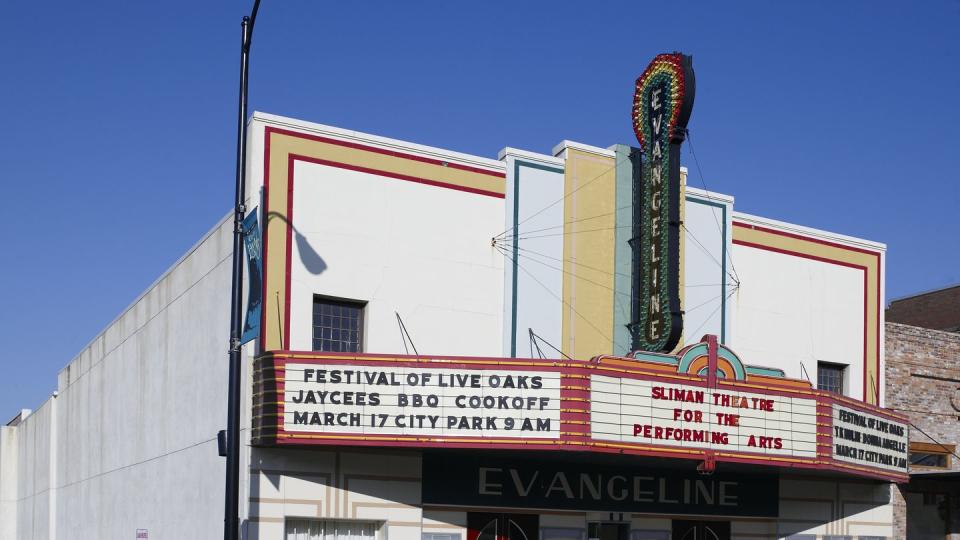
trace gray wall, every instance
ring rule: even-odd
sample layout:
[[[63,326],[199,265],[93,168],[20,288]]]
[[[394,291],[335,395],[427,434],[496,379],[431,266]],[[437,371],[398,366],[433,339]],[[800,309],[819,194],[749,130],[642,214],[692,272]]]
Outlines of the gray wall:
[[[19,447],[16,427],[6,426],[0,426],[0,539],[14,538],[16,536],[17,516],[18,481],[18,451]]]
[[[0,429],[0,540],[134,538],[136,529],[148,529],[151,538],[215,538],[221,536],[224,462],[217,454],[216,433],[226,425],[226,381],[232,222],[224,219],[64,368],[59,374],[58,393],[17,425]]]

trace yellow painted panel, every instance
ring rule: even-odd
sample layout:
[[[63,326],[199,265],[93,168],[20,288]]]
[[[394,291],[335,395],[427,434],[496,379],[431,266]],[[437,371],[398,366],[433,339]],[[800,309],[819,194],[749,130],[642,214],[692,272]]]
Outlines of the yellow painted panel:
[[[615,298],[614,292],[615,252],[615,159],[568,148],[565,167],[564,214],[562,348],[564,353],[574,358],[587,359],[600,354],[613,354],[613,302],[629,302],[629,298]]]

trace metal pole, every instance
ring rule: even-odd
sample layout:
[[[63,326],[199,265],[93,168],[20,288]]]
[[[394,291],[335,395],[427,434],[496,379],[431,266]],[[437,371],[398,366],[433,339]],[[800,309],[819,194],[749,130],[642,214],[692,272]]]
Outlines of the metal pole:
[[[239,105],[237,125],[236,173],[231,294],[231,327],[229,347],[229,361],[227,425],[227,448],[225,482],[224,523],[224,540],[239,540],[239,491],[240,469],[240,426],[242,365],[240,340],[243,328],[242,284],[243,280],[243,244],[242,223],[245,216],[246,128],[248,84],[249,54],[253,28],[260,1],[256,0],[250,17],[243,17],[241,25],[242,30]]]

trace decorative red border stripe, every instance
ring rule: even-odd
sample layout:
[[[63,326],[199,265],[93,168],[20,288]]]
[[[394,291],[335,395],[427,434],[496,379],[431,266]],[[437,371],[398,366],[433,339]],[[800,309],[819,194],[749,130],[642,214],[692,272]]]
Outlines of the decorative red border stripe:
[[[881,328],[879,315],[881,308],[880,292],[882,285],[881,281],[882,277],[881,256],[880,252],[841,244],[817,238],[741,222],[733,221],[733,226],[758,231],[863,254],[870,255],[876,257],[877,279],[876,301],[878,312],[876,331],[876,360],[875,365],[877,377],[876,386],[874,394],[877,403],[880,404],[880,392],[882,375],[880,367],[880,358],[881,354],[880,341]],[[863,370],[863,399],[866,399],[868,390],[867,369],[867,352],[868,304],[869,292],[867,288],[868,267],[774,247],[741,240],[733,240],[733,244],[810,259],[826,263],[860,269],[864,271],[864,340],[863,349],[864,353]]]
[[[505,193],[501,193],[397,173],[389,171],[295,154],[288,154],[287,203],[287,227],[285,273],[285,315],[282,340],[282,348],[289,349],[290,327],[290,289],[291,281],[293,202],[294,165],[296,160],[376,175],[501,199],[505,198]],[[265,126],[264,131],[264,165],[263,181],[264,189],[262,203],[265,217],[269,211],[271,135],[276,134],[354,149],[443,167],[486,175],[505,180],[506,173],[393,150],[270,126]],[[265,342],[268,310],[264,309],[262,313],[260,336],[261,343]],[[262,234],[263,261],[268,261],[269,238],[267,234]],[[269,265],[265,264],[262,273],[262,288],[266,291],[268,269]]]
[[[316,135],[268,126],[264,129],[268,133],[274,133],[329,144],[391,156],[440,166],[455,169],[487,175],[505,179],[506,173],[497,171],[455,163],[447,161],[393,150]]]

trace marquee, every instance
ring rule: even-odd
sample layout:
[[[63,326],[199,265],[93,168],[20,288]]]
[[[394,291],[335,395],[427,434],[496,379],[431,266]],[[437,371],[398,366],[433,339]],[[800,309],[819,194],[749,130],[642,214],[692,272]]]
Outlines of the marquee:
[[[774,370],[743,365],[733,352],[711,337],[684,349],[676,356],[638,352],[635,359],[604,356],[585,361],[502,358],[445,357],[278,351],[263,355],[255,362],[253,443],[266,446],[323,445],[440,448],[484,448],[514,450],[585,451],[829,470],[896,481],[907,481],[907,420],[900,415],[833,393],[815,390],[805,381],[787,379]]]

